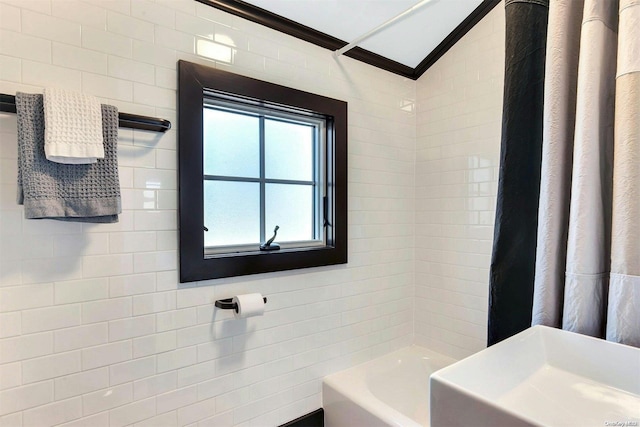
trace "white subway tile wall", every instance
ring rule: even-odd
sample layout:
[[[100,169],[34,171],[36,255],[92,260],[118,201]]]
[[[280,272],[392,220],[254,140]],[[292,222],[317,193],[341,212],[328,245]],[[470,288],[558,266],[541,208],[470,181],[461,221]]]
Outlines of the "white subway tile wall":
[[[120,129],[119,161],[124,211],[118,224],[85,224],[23,219],[22,208],[15,203],[17,143],[15,114],[0,114],[0,426],[251,426],[279,425],[321,406],[321,377],[413,342],[416,117],[414,109],[417,83],[344,57],[335,61],[329,51],[189,0],[0,0],[0,93],[41,92],[46,85],[80,90],[130,113],[158,116],[173,121],[173,129],[165,134]],[[177,278],[176,60],[183,59],[349,102],[349,264],[180,285]],[[213,308],[214,299],[258,291],[269,297],[265,316],[240,321]],[[198,45],[228,52],[227,62],[199,55]]]
[[[493,233],[499,161],[504,69],[504,4],[499,4],[417,81],[416,212],[415,281],[415,343],[461,359],[486,347],[489,270]]]

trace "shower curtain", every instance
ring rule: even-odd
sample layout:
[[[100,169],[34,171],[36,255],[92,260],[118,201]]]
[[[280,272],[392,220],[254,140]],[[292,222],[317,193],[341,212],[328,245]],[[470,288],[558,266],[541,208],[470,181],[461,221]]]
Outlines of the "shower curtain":
[[[640,0],[551,0],[543,30],[541,20],[547,3],[543,0],[507,0],[505,4],[507,31],[503,125],[496,222],[490,279],[488,345],[494,344],[532,325],[540,324],[557,327],[640,347]],[[544,72],[544,97],[538,95],[539,78],[516,72],[525,68]],[[517,52],[531,46],[525,41],[535,35],[532,28],[544,39],[525,56]],[[523,14],[522,9],[536,12]]]
[[[543,324],[640,347],[640,0],[554,0],[550,9],[545,101],[542,174],[532,324]]]
[[[525,329],[530,326],[534,275],[537,214],[540,185],[540,169],[542,149],[542,134],[546,31],[547,30],[548,0],[505,0],[506,31],[505,78],[502,129],[501,153],[493,250],[490,273],[488,344],[491,345]]]

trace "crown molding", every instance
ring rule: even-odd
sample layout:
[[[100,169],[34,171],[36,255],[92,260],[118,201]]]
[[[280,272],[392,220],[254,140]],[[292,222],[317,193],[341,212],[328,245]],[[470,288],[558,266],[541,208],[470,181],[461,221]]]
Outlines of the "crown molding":
[[[376,67],[411,79],[416,80],[423,74],[502,0],[484,0],[472,13],[449,34],[437,47],[424,58],[417,67],[413,68],[359,47],[354,48],[344,53],[344,55]],[[335,51],[347,45],[348,43],[332,36],[240,0],[195,0],[201,3],[265,26],[330,50]]]

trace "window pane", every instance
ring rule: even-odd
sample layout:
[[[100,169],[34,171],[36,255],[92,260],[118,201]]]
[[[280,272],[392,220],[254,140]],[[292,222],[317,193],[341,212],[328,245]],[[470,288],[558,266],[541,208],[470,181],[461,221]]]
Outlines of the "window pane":
[[[213,175],[249,177],[259,177],[259,119],[255,117],[207,108],[203,108],[203,117],[204,169],[204,174]]]
[[[313,186],[307,185],[266,184],[266,223],[265,225],[267,237],[271,236],[272,232],[277,224],[280,228],[275,242],[313,240]]]
[[[205,246],[209,247],[214,246],[248,244],[258,244],[260,239],[260,208],[259,183],[218,181],[204,181],[204,225],[209,231],[205,231]]]
[[[313,139],[314,128],[311,126],[288,123],[266,119],[265,124],[265,173],[267,178],[312,181],[313,177]]]

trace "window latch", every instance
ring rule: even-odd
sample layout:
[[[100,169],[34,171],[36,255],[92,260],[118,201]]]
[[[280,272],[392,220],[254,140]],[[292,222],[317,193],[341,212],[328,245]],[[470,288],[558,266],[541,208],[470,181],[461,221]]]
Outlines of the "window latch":
[[[328,200],[327,196],[324,196],[323,199],[323,227],[332,226],[332,225],[328,220]]]
[[[279,227],[280,226],[276,225],[274,231],[274,235],[266,242],[260,246],[260,250],[263,251],[271,251],[278,250],[280,249],[280,245],[276,243],[272,243],[276,237]]]

